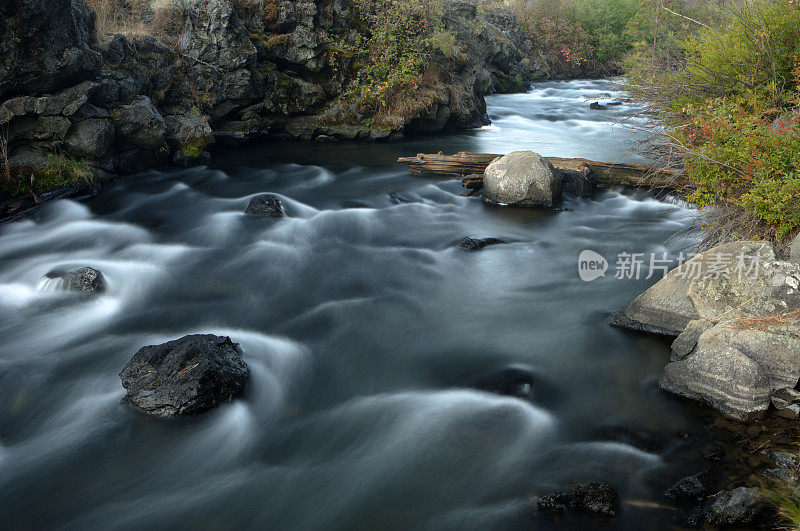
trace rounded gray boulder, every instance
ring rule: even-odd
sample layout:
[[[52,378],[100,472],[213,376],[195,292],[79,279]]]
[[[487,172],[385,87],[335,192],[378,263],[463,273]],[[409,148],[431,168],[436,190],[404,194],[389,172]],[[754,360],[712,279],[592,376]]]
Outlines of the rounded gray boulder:
[[[548,160],[538,154],[531,151],[516,151],[495,160],[486,168],[483,182],[484,190],[483,195],[484,201],[495,204],[534,207],[551,207],[560,201],[562,192],[561,179],[559,175]]]

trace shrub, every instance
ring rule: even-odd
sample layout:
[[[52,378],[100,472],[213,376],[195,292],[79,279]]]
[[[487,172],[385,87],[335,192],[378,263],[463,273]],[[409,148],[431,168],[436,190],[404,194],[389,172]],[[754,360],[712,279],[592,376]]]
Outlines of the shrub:
[[[639,46],[637,55],[630,63],[630,88],[635,94],[651,103],[659,112],[672,148],[684,163],[693,191],[689,197],[708,212],[706,245],[711,245],[734,238],[768,238],[779,242],[797,233],[800,228],[800,117],[797,108],[800,83],[800,10],[794,0],[741,0],[728,3],[714,12],[689,12],[680,24],[672,24],[669,33],[662,28],[653,34],[653,45]]]

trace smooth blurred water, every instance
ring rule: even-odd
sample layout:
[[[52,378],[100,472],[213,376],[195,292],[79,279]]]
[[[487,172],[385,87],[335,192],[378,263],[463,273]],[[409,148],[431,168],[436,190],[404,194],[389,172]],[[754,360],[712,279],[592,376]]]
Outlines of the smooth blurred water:
[[[655,280],[615,280],[612,273],[589,284],[578,279],[577,256],[590,248],[612,260],[618,252],[677,252],[691,242],[664,243],[688,226],[692,213],[686,206],[630,191],[608,190],[591,199],[565,198],[565,212],[490,208],[476,198],[466,198],[458,180],[414,177],[394,162],[398,156],[427,152],[535,150],[545,155],[582,156],[598,160],[639,160],[632,150],[633,134],[614,123],[637,112],[627,104],[597,112],[587,107],[606,93],[605,103],[625,96],[612,81],[539,83],[527,94],[488,97],[492,125],[480,130],[382,145],[261,144],[238,149],[218,148],[213,167],[123,177],[96,198],[48,204],[35,219],[0,226],[0,511],[5,529],[509,529],[552,526],[633,528],[666,526],[674,513],[629,501],[662,503],[663,484],[675,478],[664,457],[602,436],[603,428],[624,426],[669,436],[694,422],[687,406],[659,392],[654,383],[668,355],[664,342],[612,329],[604,320]],[[227,335],[240,344],[252,374],[244,397],[205,415],[172,421],[148,418],[124,406],[118,373],[138,348],[196,332]],[[576,515],[557,520],[533,513],[531,496],[572,482],[598,479],[611,482],[626,501],[617,519],[592,523]],[[531,370],[535,379],[533,397],[527,401],[470,390],[464,383],[508,365]],[[98,267],[108,280],[108,292],[92,299],[69,294],[42,279],[54,267]],[[279,194],[288,217],[277,220],[244,217],[249,198],[264,191]],[[453,246],[464,237],[505,237],[512,242],[469,254]]]

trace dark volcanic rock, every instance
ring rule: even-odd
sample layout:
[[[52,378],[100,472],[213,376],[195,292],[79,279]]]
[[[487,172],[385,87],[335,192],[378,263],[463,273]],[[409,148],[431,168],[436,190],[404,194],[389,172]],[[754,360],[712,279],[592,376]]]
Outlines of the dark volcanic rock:
[[[0,2],[0,101],[8,97],[19,94],[41,94],[57,90],[93,77],[100,71],[101,55],[92,49],[94,38],[94,18],[81,0],[15,0]]]
[[[539,498],[536,503],[537,509],[549,513],[562,513],[568,508],[578,511],[598,516],[615,516],[619,503],[618,493],[609,484],[602,482],[591,482],[583,484],[573,485],[567,490],[558,490]]]
[[[602,105],[598,102],[595,102],[591,103],[589,108],[592,110],[607,110],[607,106]]]
[[[101,272],[95,269],[87,267],[64,272],[56,271],[52,271],[47,274],[45,278],[56,279],[60,279],[63,283],[62,288],[70,291],[87,292],[104,292],[106,288],[105,280]]]
[[[271,217],[275,218],[284,216],[282,205],[280,200],[278,197],[271,194],[264,194],[252,198],[245,211],[245,214],[254,216]]]
[[[163,417],[196,414],[212,408],[241,394],[245,387],[249,374],[248,367],[242,359],[238,344],[233,343],[230,338],[199,334],[188,336],[159,345],[145,346],[138,351],[120,373],[122,383],[127,391],[126,399],[131,404],[149,414]]]
[[[484,248],[490,245],[503,244],[509,243],[509,241],[501,238],[491,238],[477,239],[466,237],[458,244],[460,249],[467,251],[476,251]]]
[[[503,395],[521,398],[525,398],[530,396],[532,392],[534,379],[531,373],[523,369],[511,367],[497,370],[476,379],[471,386],[480,390]]]

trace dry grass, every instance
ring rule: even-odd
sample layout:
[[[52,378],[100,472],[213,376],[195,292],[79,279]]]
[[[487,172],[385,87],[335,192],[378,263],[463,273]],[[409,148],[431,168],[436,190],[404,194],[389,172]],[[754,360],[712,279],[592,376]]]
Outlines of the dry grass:
[[[120,0],[85,0],[87,5],[94,13],[96,17],[96,31],[98,39],[102,41],[107,40],[112,35],[119,34],[139,36],[148,34],[148,30],[141,13],[134,9],[127,9]]]
[[[739,318],[733,321],[731,328],[742,331],[751,330],[770,331],[770,327],[776,327],[800,325],[800,309],[792,311],[785,312],[770,316],[763,316],[748,318]]]
[[[96,14],[96,33],[99,40],[108,41],[114,34],[121,34],[131,36],[142,36],[149,35],[159,37],[163,27],[170,26],[163,21],[171,19],[173,14],[178,12],[183,13],[185,0],[85,0],[87,6]]]

